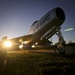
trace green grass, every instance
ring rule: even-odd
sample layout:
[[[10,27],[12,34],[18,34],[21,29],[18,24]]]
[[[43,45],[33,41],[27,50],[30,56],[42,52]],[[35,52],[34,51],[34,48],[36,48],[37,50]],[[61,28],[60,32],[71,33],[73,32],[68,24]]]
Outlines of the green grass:
[[[52,53],[9,53],[7,56],[7,61],[6,66],[5,66],[3,75],[54,75],[52,74],[59,75],[71,75],[69,74],[74,73],[75,67],[75,57],[73,56],[69,56],[63,55]]]

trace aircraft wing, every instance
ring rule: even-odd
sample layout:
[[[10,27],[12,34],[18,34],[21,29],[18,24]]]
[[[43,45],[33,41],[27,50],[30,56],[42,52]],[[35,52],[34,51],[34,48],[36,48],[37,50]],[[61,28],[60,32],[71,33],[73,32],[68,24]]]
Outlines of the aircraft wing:
[[[4,47],[4,45],[8,46],[9,42],[8,44],[9,41],[12,45],[11,49],[12,48],[19,48],[20,45],[27,44],[31,43],[32,39],[32,35],[27,35],[18,37],[10,39],[9,38],[8,40],[6,36],[2,38],[1,42],[1,46]]]
[[[13,42],[13,41],[17,42],[21,42],[31,40],[32,38],[32,36],[30,35],[26,35],[24,36],[23,36],[15,38],[9,39],[9,40]]]
[[[7,40],[12,42],[12,44],[20,44],[25,43],[26,44],[30,43],[32,39],[32,35],[27,35],[23,36],[15,38],[14,38]]]

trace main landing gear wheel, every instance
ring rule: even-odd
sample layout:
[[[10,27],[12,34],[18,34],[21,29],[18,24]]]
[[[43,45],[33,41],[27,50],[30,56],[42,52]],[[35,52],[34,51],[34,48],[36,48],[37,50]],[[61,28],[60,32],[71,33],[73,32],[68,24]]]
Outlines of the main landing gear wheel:
[[[58,50],[60,54],[65,54],[65,47],[59,47]]]

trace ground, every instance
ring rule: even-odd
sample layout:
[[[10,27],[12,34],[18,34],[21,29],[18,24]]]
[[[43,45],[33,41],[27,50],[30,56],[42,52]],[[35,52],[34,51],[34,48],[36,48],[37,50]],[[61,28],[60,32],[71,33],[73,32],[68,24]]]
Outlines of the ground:
[[[10,50],[7,54],[6,65],[5,65],[3,70],[2,75],[55,75],[53,74],[58,75],[74,75],[75,73],[75,55],[63,55],[56,53],[48,51],[46,53],[45,51],[41,52],[37,51],[38,52],[32,51],[34,52],[30,51],[26,50],[27,51],[22,50],[24,51],[11,51],[10,53]]]

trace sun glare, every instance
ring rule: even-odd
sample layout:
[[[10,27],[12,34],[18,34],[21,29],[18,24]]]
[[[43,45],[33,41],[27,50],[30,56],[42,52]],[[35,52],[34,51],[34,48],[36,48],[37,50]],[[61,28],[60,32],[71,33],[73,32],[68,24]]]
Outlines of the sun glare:
[[[23,45],[20,45],[19,48],[22,49],[23,47]]]
[[[13,44],[9,41],[5,41],[4,43],[5,47],[11,47],[12,45]]]

